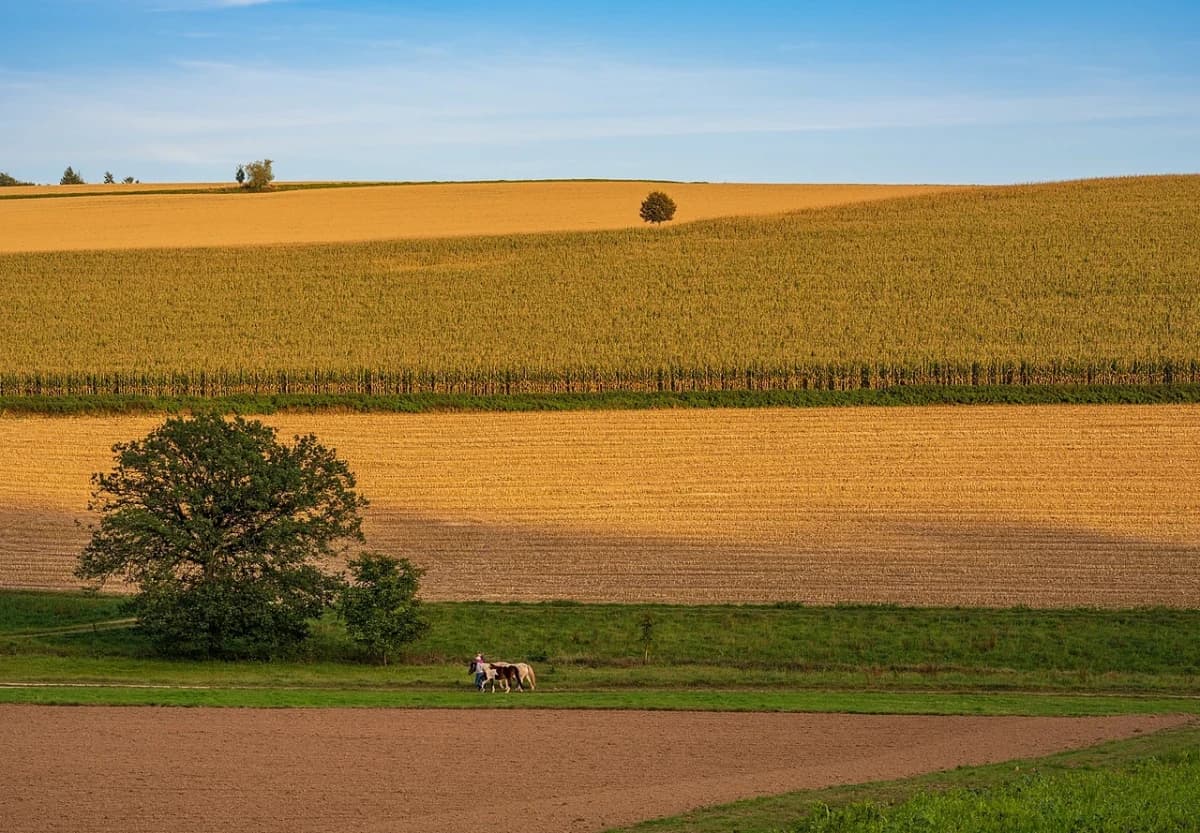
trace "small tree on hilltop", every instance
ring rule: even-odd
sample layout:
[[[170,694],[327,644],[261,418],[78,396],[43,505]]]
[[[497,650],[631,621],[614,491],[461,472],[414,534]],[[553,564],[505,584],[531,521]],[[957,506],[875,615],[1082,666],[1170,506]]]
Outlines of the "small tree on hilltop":
[[[420,578],[424,571],[412,565],[408,560],[375,553],[364,552],[356,559],[349,562],[352,580],[342,588],[338,607],[350,637],[386,665],[390,654],[394,654],[403,645],[417,639],[427,631],[429,624],[420,617],[420,603],[416,596]]]
[[[676,203],[664,192],[654,191],[649,194],[641,204],[640,215],[643,220],[655,224],[671,220],[674,216],[676,209]]]
[[[20,181],[5,172],[0,172],[0,187],[23,186],[31,185],[34,183]]]
[[[84,180],[80,174],[74,171],[72,167],[68,166],[60,179],[60,185],[79,185],[86,184]]]
[[[262,191],[268,189],[275,178],[272,169],[273,160],[267,159],[244,164],[243,168],[246,179],[244,187],[251,191]]]
[[[260,422],[200,413],[192,418],[171,417],[143,439],[114,445],[115,467],[111,473],[93,475],[95,490],[89,508],[103,514],[79,560],[76,575],[85,579],[123,578],[138,589],[132,601],[140,626],[164,653],[215,655],[270,655],[307,637],[309,621],[333,603],[340,581],[319,571],[316,560],[334,554],[333,542],[345,539],[362,541],[360,510],[367,502],[354,492],[355,480],[347,465],[310,436],[296,437],[292,445],[277,442],[274,430]]]
[[[136,179],[132,176],[127,176],[122,180],[123,184],[134,184]]]
[[[115,184],[115,179],[114,175],[110,172],[106,170],[103,180],[104,184]]]
[[[245,167],[242,165],[238,165],[235,175],[235,179],[239,185],[244,185],[246,178]]]

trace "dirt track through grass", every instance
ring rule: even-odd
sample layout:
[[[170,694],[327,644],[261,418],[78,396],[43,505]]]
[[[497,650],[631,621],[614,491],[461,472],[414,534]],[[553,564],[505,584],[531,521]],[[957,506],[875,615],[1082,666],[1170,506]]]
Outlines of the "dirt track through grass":
[[[1042,407],[671,411],[543,414],[299,415],[266,417],[285,437],[311,431],[348,460],[371,504],[365,527],[371,546],[410,556],[429,569],[423,589],[430,599],[575,599],[587,601],[884,602],[925,605],[1125,606],[1155,604],[1195,608],[1200,599],[1200,408],[1193,406],[1048,406]],[[90,473],[111,467],[111,444],[144,435],[160,418],[0,418],[0,586],[75,586],[69,570],[88,533],[83,528]]]

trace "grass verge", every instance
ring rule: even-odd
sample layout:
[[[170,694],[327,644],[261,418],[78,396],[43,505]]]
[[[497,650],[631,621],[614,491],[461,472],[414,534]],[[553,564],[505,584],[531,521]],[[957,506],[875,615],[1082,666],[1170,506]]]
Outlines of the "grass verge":
[[[369,413],[508,412],[793,407],[887,407],[933,405],[1164,404],[1200,404],[1200,384],[1063,386],[1015,385],[911,386],[878,389],[657,392],[614,391],[602,393],[485,395],[421,394],[386,396],[359,394],[271,394],[210,397],[125,394],[0,396],[0,415],[55,415],[174,413],[204,411],[250,415],[289,412],[339,411]]]
[[[951,693],[736,691],[619,690],[615,691],[554,691],[482,693],[462,689],[470,684],[464,678],[458,691],[386,689],[276,688],[210,688],[25,685],[0,684],[0,702],[54,705],[158,706],[285,708],[480,708],[597,709],[689,711],[849,713],[856,714],[1083,716],[1130,714],[1200,714],[1200,698]]]

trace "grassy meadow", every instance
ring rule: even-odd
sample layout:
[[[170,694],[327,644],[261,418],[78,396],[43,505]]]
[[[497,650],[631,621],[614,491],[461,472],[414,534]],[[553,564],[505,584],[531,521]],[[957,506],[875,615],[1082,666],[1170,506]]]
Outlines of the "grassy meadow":
[[[1193,635],[1200,629],[1200,612],[1157,609],[1122,610],[934,609],[861,606],[824,607],[433,603],[426,605],[431,631],[389,667],[374,665],[348,640],[341,623],[331,616],[316,623],[312,637],[298,652],[269,662],[168,660],[156,658],[149,643],[128,623],[119,597],[0,590],[0,701],[241,705],[475,706],[465,659],[482,649],[495,658],[531,660],[538,672],[537,698],[504,700],[510,706],[756,710],[829,710],[884,713],[1095,714],[1200,710],[1193,697],[1200,685],[1200,658]]]
[[[0,256],[0,334],[5,393],[70,392],[62,377],[74,373],[74,393],[364,392],[640,389],[709,389],[729,387],[875,387],[895,383],[1171,382],[1200,380],[1200,297],[1197,293],[1200,178],[1179,175],[966,190],[758,217],[728,217],[657,228],[342,243],[6,253]],[[265,195],[275,197],[355,194],[354,188]],[[79,205],[83,200],[23,200],[9,204]]]

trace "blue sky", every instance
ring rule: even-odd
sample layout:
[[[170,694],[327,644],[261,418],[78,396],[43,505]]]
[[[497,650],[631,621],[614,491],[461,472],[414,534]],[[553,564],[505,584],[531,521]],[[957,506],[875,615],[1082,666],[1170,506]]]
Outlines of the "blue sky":
[[[1200,3],[776,3],[772,2],[444,3],[308,0],[0,0],[4,47],[0,53],[0,169],[24,179],[54,182],[69,163],[94,182],[107,170],[149,181],[229,180],[237,163],[270,156],[280,179],[469,179],[598,177],[781,182],[1016,182],[1091,176],[1200,170]]]

